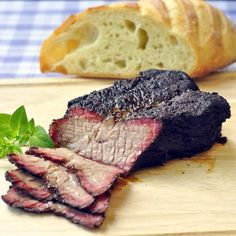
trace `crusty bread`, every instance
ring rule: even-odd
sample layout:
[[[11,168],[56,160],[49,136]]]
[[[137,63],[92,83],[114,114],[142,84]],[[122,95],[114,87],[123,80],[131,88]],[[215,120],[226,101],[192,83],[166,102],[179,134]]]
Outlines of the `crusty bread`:
[[[201,0],[141,0],[137,3],[117,3],[107,6],[103,6],[91,8],[80,14],[71,16],[58,28],[54,32],[42,45],[40,58],[41,68],[42,72],[60,72],[66,74],[72,74],[89,77],[131,78],[136,76],[140,71],[152,68],[173,70],[172,69],[185,71],[191,76],[196,77],[205,75],[212,71],[229,64],[236,60],[236,30],[233,24],[225,17],[221,11],[213,7],[206,2]]]

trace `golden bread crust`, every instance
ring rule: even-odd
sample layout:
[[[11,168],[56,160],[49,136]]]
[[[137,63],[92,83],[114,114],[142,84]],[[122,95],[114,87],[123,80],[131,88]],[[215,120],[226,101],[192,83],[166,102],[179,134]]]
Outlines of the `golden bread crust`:
[[[60,26],[53,33],[42,45],[40,55],[40,64],[42,72],[55,71],[67,74],[71,74],[64,65],[55,66],[58,61],[67,56],[70,51],[76,48],[77,43],[72,40],[69,41],[70,47],[59,46],[58,52],[53,55],[49,55],[56,40],[63,40],[62,35],[70,31],[70,27],[77,22],[83,21],[86,16],[100,12],[115,11],[115,10],[134,11],[142,17],[148,18],[155,22],[158,28],[160,24],[168,30],[171,35],[184,39],[186,43],[193,51],[195,60],[192,69],[186,72],[191,76],[196,77],[203,76],[213,71],[228,65],[236,60],[236,30],[232,22],[219,10],[213,7],[205,1],[199,0],[141,0],[137,3],[117,3],[110,5],[90,8],[80,14],[71,16]],[[92,71],[82,71],[78,70],[75,74],[85,77],[100,77],[123,78],[131,78],[137,76],[137,71],[131,71],[128,73],[119,73],[111,71],[107,73]]]

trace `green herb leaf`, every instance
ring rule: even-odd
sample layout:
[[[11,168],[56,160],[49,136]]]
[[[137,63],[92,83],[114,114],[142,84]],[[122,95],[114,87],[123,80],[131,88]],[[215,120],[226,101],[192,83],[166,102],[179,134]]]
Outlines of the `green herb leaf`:
[[[14,133],[11,128],[10,125],[10,123],[11,115],[2,113],[0,113],[0,135],[3,137],[11,138],[14,137]]]
[[[1,148],[0,151],[0,158],[7,156],[9,153],[7,148]]]
[[[0,113],[0,125],[5,125],[9,126],[10,122],[11,115],[2,113]]]
[[[53,142],[52,140],[43,127],[39,126],[36,126],[34,129],[33,135],[30,137],[29,142],[31,146],[48,147],[53,147]]]
[[[35,122],[33,118],[29,121],[29,132],[32,133],[33,133],[33,131],[35,127]]]
[[[23,136],[19,139],[19,145],[22,146],[26,145],[28,143],[29,139],[29,134],[27,134]]]
[[[4,140],[2,136],[0,136],[0,149],[2,144],[3,145],[4,144]]]
[[[24,106],[21,106],[13,113],[10,119],[10,125],[12,129],[16,134],[18,136],[22,135],[23,134],[28,131],[29,127],[28,120],[26,113],[25,108]]]
[[[3,153],[3,149],[0,148],[0,158],[4,157]]]
[[[22,149],[18,146],[13,146],[12,149],[11,153],[22,153]]]
[[[22,153],[22,151],[20,147],[18,146],[7,143],[3,144],[5,145],[0,146],[0,158],[2,157],[6,157],[8,154],[13,153]]]
[[[11,153],[22,153],[21,147],[29,145],[43,147],[53,147],[53,141],[43,127],[39,126],[35,126],[35,122],[32,118],[28,123],[28,120],[24,106],[20,106],[12,115],[0,113],[0,158],[6,156]]]

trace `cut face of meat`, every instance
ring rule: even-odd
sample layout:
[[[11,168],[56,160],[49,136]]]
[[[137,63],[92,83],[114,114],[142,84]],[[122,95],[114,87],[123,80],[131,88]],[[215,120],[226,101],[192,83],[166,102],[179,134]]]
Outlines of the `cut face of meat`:
[[[142,153],[154,142],[158,135],[161,128],[161,122],[151,119],[136,119],[123,122],[116,122],[112,119],[100,121],[103,118],[90,120],[93,114],[79,108],[75,108],[70,111],[70,117],[63,120],[56,121],[52,124],[50,132],[56,143],[84,156],[88,157],[95,161],[116,166],[126,172],[130,171],[130,170],[140,154]],[[56,132],[56,138],[54,135]]]
[[[41,158],[29,155],[21,154],[17,155],[13,154],[8,156],[9,161],[13,163],[17,166],[26,170],[35,175],[41,176],[47,182],[47,186],[52,190],[56,191],[62,202],[66,203],[74,207],[83,208],[87,207],[93,203],[94,198],[83,189],[77,179],[75,175],[67,172],[66,168],[63,167],[49,161],[47,161]]]
[[[40,202],[39,200],[33,199],[21,193],[14,187],[12,187],[7,193],[7,194],[2,196],[3,201],[9,205],[13,207],[16,207],[24,210],[27,211],[38,213],[45,213],[49,212],[53,213],[57,215],[63,216],[73,222],[73,223],[80,224],[86,227],[91,228],[95,228],[102,224],[103,220],[104,220],[104,216],[97,214],[91,214],[83,212],[80,211],[68,206],[55,202],[50,201],[48,202]]]
[[[176,71],[167,72],[169,71],[150,70],[141,73],[139,77],[134,80],[125,80],[116,82],[110,87],[99,91],[95,91],[87,95],[75,99],[69,102],[67,111],[63,118],[53,121],[50,128],[50,134],[57,147],[65,147],[85,157],[99,162],[116,166],[123,170],[123,175],[129,174],[131,170],[136,168],[153,165],[160,164],[170,159],[181,157],[190,156],[208,149],[221,137],[221,127],[223,122],[230,117],[230,106],[224,98],[215,93],[208,93],[199,91],[197,85],[184,73]]]
[[[45,148],[35,148],[33,147],[27,152],[34,155],[43,157],[53,162],[62,164],[65,167],[74,170],[79,179],[82,186],[90,193],[94,196],[100,195],[108,190],[112,186],[114,182],[122,171],[118,168],[112,166],[106,165],[92,161],[74,153],[74,152],[64,148],[53,149]]]
[[[46,182],[44,181],[39,177],[34,176],[30,174],[19,169],[15,170],[11,170],[6,173],[6,179],[12,183],[14,187],[41,201],[48,201],[54,199],[60,202],[60,197],[56,192],[50,191],[47,187]],[[98,196],[95,200],[92,205],[85,209],[87,212],[96,213],[105,213],[108,207],[109,199],[109,195],[110,194],[106,193],[105,194]]]

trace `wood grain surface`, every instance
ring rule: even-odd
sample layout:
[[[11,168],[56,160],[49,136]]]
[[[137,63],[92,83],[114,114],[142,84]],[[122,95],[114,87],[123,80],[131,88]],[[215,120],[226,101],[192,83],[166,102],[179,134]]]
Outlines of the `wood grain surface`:
[[[223,135],[228,136],[228,143],[224,145],[215,144],[213,148],[190,159],[170,161],[164,166],[146,169],[136,172],[126,180],[121,180],[116,187],[112,195],[109,209],[104,223],[99,229],[92,231],[71,223],[66,219],[50,215],[34,215],[8,207],[0,200],[0,236],[36,236],[41,235],[45,236],[124,235],[142,236],[151,235],[176,235],[180,236],[195,235],[210,235],[236,235],[236,72],[214,74],[205,78],[198,79],[197,83],[203,91],[216,91],[230,102],[233,117],[223,125]],[[61,117],[65,112],[67,101],[73,98],[110,85],[114,81],[110,80],[80,79],[24,79],[20,80],[0,80],[0,112],[11,113],[19,106],[24,104],[30,118],[34,117],[37,123],[42,125],[47,129],[52,119]],[[0,159],[0,196],[7,191],[9,185],[4,178],[5,171],[14,167],[5,159]]]

